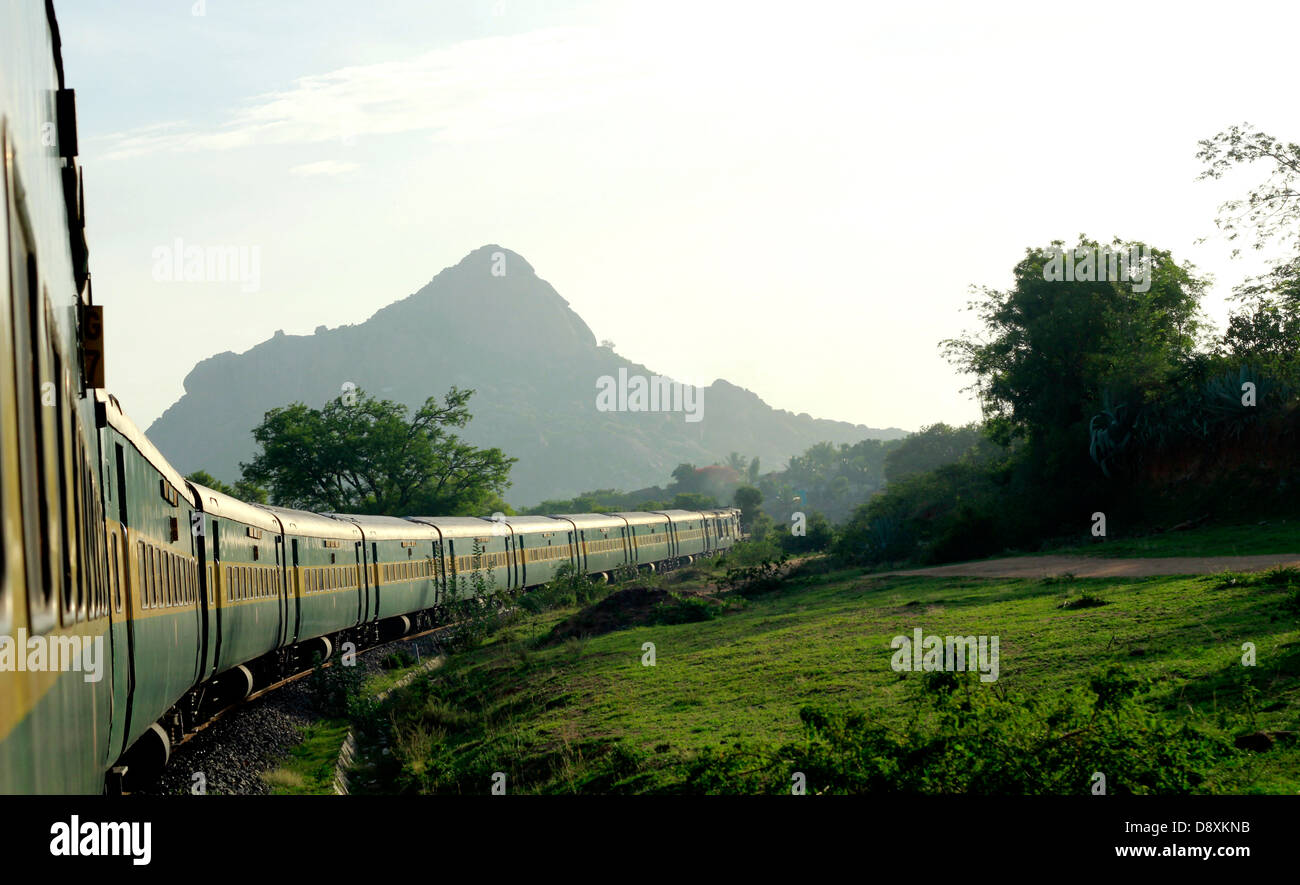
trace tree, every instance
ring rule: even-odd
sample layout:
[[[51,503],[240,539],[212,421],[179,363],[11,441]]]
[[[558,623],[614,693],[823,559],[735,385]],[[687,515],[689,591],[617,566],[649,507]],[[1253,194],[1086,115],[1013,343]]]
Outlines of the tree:
[[[923,428],[917,433],[909,435],[885,455],[885,475],[890,482],[898,481],[908,476],[933,470],[943,465],[955,462],[968,453],[977,452],[982,455],[991,455],[998,450],[985,437],[980,426],[974,423],[961,427],[952,427],[943,423],[937,423]]]
[[[742,486],[735,491],[734,500],[735,506],[741,509],[741,521],[742,529],[749,531],[761,511],[760,508],[763,498],[761,491],[753,486]]]
[[[1274,261],[1268,274],[1248,280],[1234,290],[1233,299],[1243,306],[1232,314],[1218,352],[1242,360],[1247,360],[1293,384],[1300,382],[1300,359],[1297,355],[1297,344],[1300,340],[1300,145],[1282,142],[1246,124],[1232,127],[1202,142],[1198,158],[1206,165],[1198,179],[1218,179],[1233,168],[1261,163],[1269,170],[1264,183],[1248,191],[1246,197],[1222,203],[1216,225],[1227,234],[1228,241],[1236,241],[1244,230],[1253,228],[1253,249],[1262,250],[1270,241],[1277,241],[1295,257]]]
[[[971,336],[941,342],[950,361],[977,378],[974,384],[994,441],[1005,446],[1017,439],[1029,440],[1039,456],[1086,451],[1088,423],[1108,389],[1121,398],[1152,399],[1176,376],[1183,363],[1193,354],[1199,329],[1198,304],[1206,282],[1193,276],[1191,265],[1176,265],[1169,253],[1142,244],[1114,242],[1121,252],[1147,254],[1142,271],[1149,274],[1147,291],[1127,280],[1067,281],[1049,278],[1050,250],[1030,250],[1014,270],[1015,284],[1009,291],[979,290],[984,298],[971,304],[984,325],[983,338]],[[1100,249],[1099,244],[1082,236],[1075,252]]]
[[[746,470],[747,459],[742,455],[734,451],[728,455],[726,466],[730,467],[738,473],[744,474]]]
[[[1229,200],[1222,205],[1215,225],[1228,234],[1228,241],[1236,241],[1244,228],[1254,227],[1253,249],[1259,250],[1272,240],[1278,240],[1293,253],[1300,253],[1300,145],[1282,142],[1246,123],[1239,126],[1233,126],[1209,139],[1199,142],[1201,149],[1197,156],[1206,166],[1197,179],[1218,179],[1235,167],[1259,162],[1271,168],[1265,182],[1249,191],[1244,199]]]
[[[756,455],[749,463],[747,471],[747,478],[750,484],[755,484],[758,480],[760,465],[760,460]]]
[[[718,507],[718,501],[710,495],[698,493],[682,493],[676,495],[673,500],[671,509],[694,510],[714,509]]]
[[[675,483],[675,492],[693,492],[698,491],[698,483],[695,464],[682,462],[670,473]]]
[[[434,396],[409,418],[406,405],[371,398],[358,389],[352,405],[337,397],[319,411],[300,403],[270,410],[252,434],[262,450],[243,468],[244,480],[268,486],[277,504],[329,512],[355,512],[388,515],[427,514],[448,515],[477,513],[497,501],[508,485],[509,468],[518,459],[507,457],[497,448],[479,449],[465,443],[447,428],[463,427],[471,417],[466,404],[474,391],[452,387],[440,405]]]

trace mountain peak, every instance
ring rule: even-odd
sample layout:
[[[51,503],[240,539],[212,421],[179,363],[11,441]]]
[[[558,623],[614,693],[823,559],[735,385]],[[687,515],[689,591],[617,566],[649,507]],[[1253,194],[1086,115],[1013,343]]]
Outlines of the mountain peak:
[[[494,243],[482,246],[468,253],[455,267],[472,271],[485,271],[490,275],[500,278],[508,278],[512,272],[518,275],[521,271],[528,276],[536,277],[536,272],[532,265],[517,252]]]
[[[774,410],[753,392],[718,378],[709,388],[700,422],[687,424],[680,412],[605,411],[597,407],[598,380],[625,367],[630,373],[673,374],[634,364],[597,343],[591,330],[567,302],[519,253],[490,242],[443,270],[417,292],[380,309],[364,322],[331,330],[319,326],[314,335],[274,335],[242,354],[224,353],[199,363],[185,380],[185,394],[148,429],[148,436],[183,473],[201,468],[226,481],[238,478],[240,461],[249,461],[257,449],[250,433],[269,409],[300,401],[315,408],[337,397],[348,382],[376,396],[416,407],[454,386],[477,391],[468,406],[475,419],[462,431],[467,443],[497,447],[518,458],[507,499],[518,504],[571,496],[589,488],[641,488],[665,481],[679,462],[707,464],[727,452],[738,451],[777,464],[819,442],[855,442],[872,435],[888,438],[896,434]]]

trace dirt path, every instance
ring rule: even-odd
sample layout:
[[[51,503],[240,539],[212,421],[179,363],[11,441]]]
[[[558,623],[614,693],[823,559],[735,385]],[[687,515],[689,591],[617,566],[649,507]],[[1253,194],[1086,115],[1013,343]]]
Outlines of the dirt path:
[[[881,575],[956,576],[973,577],[1037,578],[1071,573],[1077,577],[1136,577],[1210,574],[1226,571],[1256,571],[1279,565],[1300,566],[1300,554],[1275,554],[1271,555],[1200,557],[1165,557],[1110,559],[1079,556],[1050,555],[1004,558],[910,570],[875,573]]]

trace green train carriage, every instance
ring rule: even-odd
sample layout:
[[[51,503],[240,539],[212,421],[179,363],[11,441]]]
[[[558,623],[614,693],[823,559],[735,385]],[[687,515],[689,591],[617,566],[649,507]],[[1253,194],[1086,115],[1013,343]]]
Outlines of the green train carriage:
[[[438,533],[442,584],[439,598],[443,603],[468,597],[474,592],[475,574],[479,576],[488,592],[520,589],[522,573],[515,555],[515,537],[506,519],[495,520],[472,517],[437,517],[414,516],[406,518],[417,524],[433,528]]]
[[[598,575],[608,582],[612,573],[623,567],[632,564],[631,539],[627,521],[621,517],[594,513],[582,514],[557,514],[552,518],[569,523],[575,533],[581,570],[588,575]]]
[[[395,517],[342,514],[330,514],[334,518],[357,525],[362,534],[362,557],[374,598],[374,609],[370,618],[385,623],[387,635],[405,635],[418,623],[424,625],[428,618],[418,616],[444,603],[445,565],[442,560],[439,532],[435,527],[415,521]]]
[[[287,574],[293,619],[292,628],[293,641],[307,646],[306,655],[317,653],[327,659],[335,648],[331,636],[355,629],[373,620],[377,613],[371,582],[367,574],[361,530],[354,523],[311,512],[266,505],[257,505],[278,519],[283,529]]]
[[[203,514],[194,529],[203,566],[204,587],[209,596],[203,678],[208,679],[246,664],[295,641],[295,605],[288,587],[282,524],[272,513],[198,484],[190,483]],[[253,691],[253,674],[244,667],[244,694]]]
[[[518,574],[516,586],[523,589],[544,585],[555,578],[566,563],[572,569],[580,569],[576,531],[573,523],[562,519],[540,516],[513,516],[500,519],[512,532]]]
[[[203,676],[206,619],[211,617],[211,601],[205,599],[198,571],[198,548],[192,526],[198,503],[189,485],[124,414],[114,397],[101,397],[100,447],[105,454],[106,524],[111,550],[110,581],[113,585],[113,646],[111,759],[115,759],[149,731],[154,732],[165,761],[170,736],[188,728],[187,711],[176,705]]]

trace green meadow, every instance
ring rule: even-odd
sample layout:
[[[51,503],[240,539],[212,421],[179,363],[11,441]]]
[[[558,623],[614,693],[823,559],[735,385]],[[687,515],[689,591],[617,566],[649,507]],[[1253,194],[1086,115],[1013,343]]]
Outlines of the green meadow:
[[[1111,580],[1034,580],[877,577],[816,559],[801,565],[769,592],[719,591],[719,570],[693,569],[617,588],[588,605],[517,614],[473,648],[452,654],[445,666],[378,701],[354,705],[365,772],[358,779],[372,792],[487,793],[498,771],[512,793],[764,793],[785,791],[792,766],[807,773],[808,792],[968,792],[1087,793],[1092,768],[1108,771],[1113,792],[1300,793],[1300,574],[1287,570],[1260,574]],[[891,640],[919,628],[927,635],[999,637],[999,678],[894,671]]]

